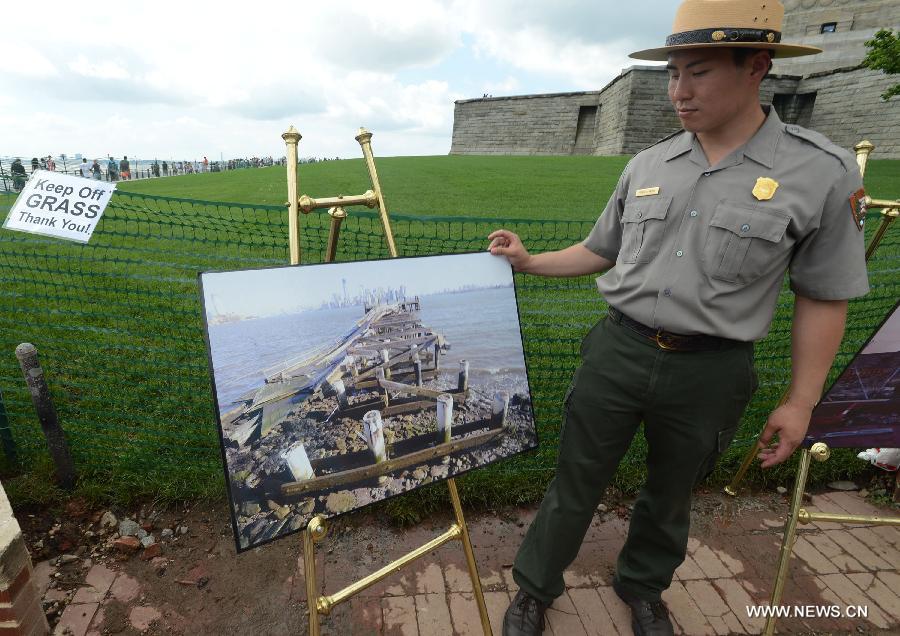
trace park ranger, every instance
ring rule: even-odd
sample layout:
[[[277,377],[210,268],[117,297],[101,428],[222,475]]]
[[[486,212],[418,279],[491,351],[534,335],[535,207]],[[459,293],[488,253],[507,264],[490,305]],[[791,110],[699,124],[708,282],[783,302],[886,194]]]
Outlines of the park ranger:
[[[786,271],[795,297],[792,332],[791,381],[786,402],[770,414],[759,442],[763,468],[785,461],[802,441],[843,333],[848,299],[866,294],[868,287],[864,256],[862,182],[854,157],[818,133],[781,122],[772,106],[759,104],[759,85],[771,68],[771,58],[817,54],[818,48],[780,43],[783,5],[776,0],[683,0],[665,47],[632,53],[636,59],[668,61],[669,96],[684,129],[636,155],[626,167],[606,207],[585,241],[560,251],[530,255],[514,233],[501,229],[489,235],[491,253],[507,256],[517,271],[544,276],[575,276],[603,272],[596,284],[609,305],[609,314],[590,330],[581,346],[582,361],[566,394],[556,473],[515,560],[513,575],[520,588],[504,619],[504,635],[540,634],[547,606],[564,591],[563,572],[575,558],[604,490],[642,421],[648,445],[647,480],[635,504],[628,534],[619,556],[613,588],[630,609],[635,634],[672,634],[672,625],[661,597],[686,554],[692,486],[709,473],[719,455],[728,447],[757,384],[752,344],[767,334]]]

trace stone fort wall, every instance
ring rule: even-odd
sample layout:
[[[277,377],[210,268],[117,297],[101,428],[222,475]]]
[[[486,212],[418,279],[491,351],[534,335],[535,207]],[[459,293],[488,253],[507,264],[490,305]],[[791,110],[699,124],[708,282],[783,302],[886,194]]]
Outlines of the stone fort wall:
[[[864,137],[876,145],[875,158],[900,158],[900,95],[884,103],[879,96],[900,77],[858,67],[865,53],[864,41],[880,28],[900,28],[900,0],[785,0],[784,40],[822,47],[827,53],[802,58],[777,60],[773,72],[761,85],[762,102],[773,103],[782,120],[819,131],[848,150]],[[667,97],[667,73],[661,66],[632,66],[599,91],[460,100],[455,103],[454,124],[450,154],[478,154],[553,155],[586,154],[600,155],[633,154],[681,128]],[[835,31],[822,32],[825,27],[833,23]]]

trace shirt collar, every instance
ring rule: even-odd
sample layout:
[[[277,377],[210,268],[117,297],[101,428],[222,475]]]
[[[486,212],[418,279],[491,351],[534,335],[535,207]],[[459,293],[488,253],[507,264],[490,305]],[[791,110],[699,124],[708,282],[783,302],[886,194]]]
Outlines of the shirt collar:
[[[743,147],[738,149],[732,154],[745,156],[770,169],[773,167],[777,144],[783,132],[783,125],[772,105],[762,105],[763,110],[766,114],[766,118],[761,126],[754,135]],[[665,161],[669,161],[692,150],[690,160],[705,166],[705,156],[694,133],[685,131],[674,137],[671,142],[665,156]]]

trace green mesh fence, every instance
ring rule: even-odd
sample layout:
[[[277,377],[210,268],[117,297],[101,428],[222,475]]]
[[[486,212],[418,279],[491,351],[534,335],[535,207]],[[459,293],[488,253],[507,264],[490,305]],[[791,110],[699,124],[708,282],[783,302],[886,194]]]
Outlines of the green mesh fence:
[[[136,496],[191,496],[218,492],[224,484],[203,334],[197,272],[287,264],[286,211],[280,207],[217,203],[116,192],[88,246],[0,229],[0,390],[21,464],[17,469],[5,456],[0,463],[5,475],[47,466],[47,449],[13,350],[22,341],[36,345],[83,484],[102,492],[127,492]],[[563,395],[577,362],[581,338],[606,309],[591,278],[553,279],[516,275],[521,323],[541,444],[540,449],[480,471],[482,483],[522,483],[521,492],[538,492],[552,474]],[[459,217],[416,217],[395,213],[391,219],[401,255],[421,255],[484,250],[488,233],[500,226],[518,232],[532,251],[560,249],[584,238],[591,222],[502,220]],[[769,338],[756,346],[760,389],[750,407],[737,440],[721,465],[730,472],[781,394],[789,374],[792,295],[784,289]],[[897,273],[900,262],[900,241],[894,228],[870,263],[871,294],[852,303],[846,338],[835,369],[841,368],[874,330],[898,297]],[[353,211],[343,225],[337,260],[388,257],[379,219],[370,211]],[[321,262],[328,233],[328,215],[314,214],[301,217],[303,263]],[[638,439],[624,461],[625,487],[638,485],[644,444]],[[15,195],[0,195],[0,214],[4,219]],[[866,232],[872,235],[881,215],[871,213]]]

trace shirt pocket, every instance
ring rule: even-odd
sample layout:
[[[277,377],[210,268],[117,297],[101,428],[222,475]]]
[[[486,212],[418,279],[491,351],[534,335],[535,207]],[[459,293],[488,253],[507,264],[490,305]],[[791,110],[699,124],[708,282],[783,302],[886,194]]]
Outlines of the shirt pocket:
[[[766,271],[782,262],[778,256],[789,247],[784,237],[791,216],[779,210],[755,208],[725,201],[719,203],[712,217],[703,253],[705,272],[713,278],[729,282],[747,284],[761,277]]]
[[[625,264],[650,262],[657,255],[664,233],[667,213],[672,199],[671,197],[653,197],[652,200],[638,200],[625,204],[622,217],[622,244],[620,249],[618,261]]]

